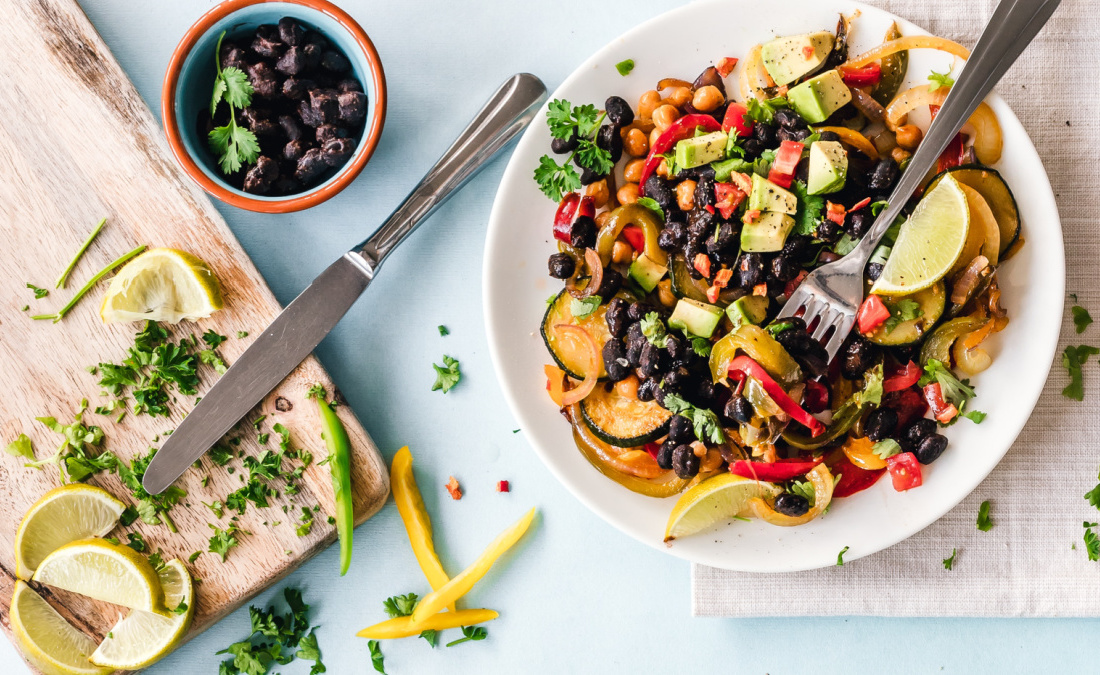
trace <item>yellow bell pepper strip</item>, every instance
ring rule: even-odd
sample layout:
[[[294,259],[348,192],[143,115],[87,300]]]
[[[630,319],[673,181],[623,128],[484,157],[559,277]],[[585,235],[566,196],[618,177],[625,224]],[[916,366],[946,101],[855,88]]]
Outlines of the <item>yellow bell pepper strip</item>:
[[[575,443],[580,452],[599,472],[633,492],[655,498],[666,498],[680,493],[687,487],[689,480],[680,479],[672,470],[664,472],[664,477],[648,479],[628,474],[617,469],[608,462],[604,455],[603,446],[607,445],[594,436],[588,427],[582,420],[578,404],[574,404],[570,409],[570,415],[573,422],[573,435]]]
[[[637,204],[628,204],[613,210],[607,222],[598,234],[596,248],[604,265],[610,264],[613,245],[621,232],[628,225],[634,225],[640,228],[644,234],[645,239],[644,254],[652,261],[662,266],[668,266],[668,254],[657,244],[661,228],[656,215],[650,210]]]
[[[439,559],[434,548],[432,526],[414,476],[412,468],[413,459],[407,446],[402,448],[395,454],[391,466],[391,490],[417,562],[433,590],[438,590],[450,580]],[[455,607],[452,603],[448,608],[451,612],[455,612]]]
[[[470,591],[473,587],[489,570],[497,559],[513,546],[527,530],[534,518],[537,509],[532,508],[520,519],[501,533],[483,552],[476,561],[440,588],[423,597],[411,616],[414,623],[420,624]]]
[[[358,637],[373,639],[392,639],[416,636],[426,630],[434,630],[438,631],[478,624],[493,620],[499,616],[497,611],[486,609],[467,609],[454,612],[440,612],[427,617],[424,621],[417,623],[411,615],[387,620],[360,630],[357,634]]]
[[[879,154],[872,142],[860,133],[849,128],[836,126],[820,126],[813,128],[816,133],[829,132],[837,134],[840,138],[841,142],[851,146],[858,150],[870,159],[875,160],[879,160]]]
[[[735,331],[728,334],[713,345],[709,363],[714,383],[727,383],[729,366],[740,350],[762,366],[770,375],[789,387],[802,381],[802,373],[799,366],[780,344],[765,330],[752,324],[744,324]]]
[[[350,440],[342,423],[329,403],[324,400],[324,391],[318,387],[319,391],[312,392],[318,406],[323,426],[323,437],[326,443],[329,459],[328,463],[331,475],[334,492],[334,501],[336,509],[335,519],[340,545],[340,570],[341,577],[346,574],[350,566],[353,542],[354,514],[353,499],[351,489],[351,473]]]
[[[957,43],[947,39],[934,36],[908,36],[884,42],[872,49],[851,59],[841,66],[848,69],[859,68],[899,52],[915,49],[934,49],[946,52],[963,59],[968,59],[970,55],[969,50]]]
[[[795,526],[805,524],[822,514],[830,502],[832,497],[834,486],[834,479],[825,464],[820,464],[807,474],[807,478],[814,487],[815,493],[814,506],[805,514],[797,517],[785,515],[776,511],[765,501],[758,497],[750,499],[747,505],[749,512],[768,523],[779,526]]]

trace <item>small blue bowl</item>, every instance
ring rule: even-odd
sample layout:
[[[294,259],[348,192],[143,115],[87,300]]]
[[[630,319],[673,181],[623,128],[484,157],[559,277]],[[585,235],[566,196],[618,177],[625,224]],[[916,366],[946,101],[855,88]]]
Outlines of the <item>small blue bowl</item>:
[[[185,34],[170,60],[162,88],[162,119],[171,150],[191,178],[210,194],[227,203],[247,210],[269,213],[287,213],[311,207],[332,197],[357,177],[375,150],[383,128],[386,110],[386,83],[381,61],[372,42],[357,22],[342,10],[326,0],[229,0],[218,5],[200,18]],[[276,24],[282,17],[290,17],[323,35],[349,59],[355,77],[362,85],[368,101],[362,136],[351,158],[322,183],[299,193],[281,196],[265,196],[246,193],[225,181],[198,123],[201,111],[209,107],[215,75],[215,49],[224,30],[227,39],[254,31],[261,24]]]

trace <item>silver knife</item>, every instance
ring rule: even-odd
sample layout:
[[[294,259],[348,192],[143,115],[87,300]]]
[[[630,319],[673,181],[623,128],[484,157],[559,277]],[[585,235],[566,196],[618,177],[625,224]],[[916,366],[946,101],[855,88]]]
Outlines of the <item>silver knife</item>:
[[[480,169],[498,151],[530,123],[547,95],[545,87],[536,76],[524,73],[512,76],[499,88],[464,131],[415,188],[372,236],[330,265],[296,299],[292,301],[220,379],[166,441],[148,465],[142,483],[151,495],[162,492],[251,410],[312,352],[363,293],[387,256],[428,216]]]

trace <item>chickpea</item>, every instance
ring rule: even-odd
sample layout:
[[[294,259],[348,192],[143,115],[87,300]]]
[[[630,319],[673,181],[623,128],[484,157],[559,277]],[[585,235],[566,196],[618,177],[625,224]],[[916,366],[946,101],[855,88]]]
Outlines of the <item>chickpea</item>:
[[[655,127],[649,134],[649,144],[651,148],[655,144],[657,140],[662,134],[662,130]]]
[[[623,141],[623,149],[629,155],[635,157],[643,157],[647,155],[649,146],[648,140],[646,134],[637,128],[633,128],[627,132]]]
[[[641,119],[647,119],[651,118],[654,111],[660,104],[661,100],[660,94],[654,90],[650,90],[643,93],[639,99],[637,107],[637,117]]]
[[[611,211],[603,211],[595,216],[595,222],[598,228],[601,229],[605,226],[610,219],[611,215]]]
[[[692,99],[692,106],[701,112],[710,112],[716,109],[725,102],[725,98],[719,89],[713,85],[706,85],[696,90]]]
[[[618,190],[617,197],[620,203],[624,205],[636,203],[639,197],[639,185],[636,183],[627,183]]]
[[[617,239],[614,243],[612,250],[612,261],[616,263],[626,263],[631,261],[633,257],[633,249],[631,245],[626,242]]]
[[[602,208],[607,204],[609,197],[609,187],[606,179],[600,179],[586,186],[584,194],[592,198],[595,208]]]
[[[677,298],[671,291],[669,279],[665,279],[658,283],[657,289],[659,301],[666,307],[673,307],[677,302]]]
[[[629,399],[636,399],[639,385],[639,381],[636,375],[632,374],[615,384],[616,393],[621,397]]]
[[[639,158],[630,161],[624,166],[623,178],[629,182],[639,182],[644,168],[645,163],[644,159]]]
[[[896,131],[896,137],[898,145],[904,149],[910,151],[914,150],[919,144],[923,137],[923,133],[920,128],[915,125],[907,124],[899,127]]]
[[[680,182],[675,189],[677,199],[677,203],[680,209],[684,211],[691,211],[694,207],[694,192],[696,188],[696,181],[688,179]]]
[[[665,102],[666,102],[678,108],[681,108],[688,103],[692,102],[693,95],[690,88],[682,86],[668,88]]]
[[[654,173],[662,177],[667,178],[669,173],[667,163],[663,161],[658,163]]]
[[[653,121],[655,128],[663,132],[674,122],[680,117],[680,111],[675,107],[668,104],[662,104],[653,111]]]
[[[694,455],[700,459],[706,456],[707,452],[707,448],[702,442],[698,441],[693,441],[690,445],[692,449]]]
[[[900,165],[906,160],[910,158],[912,153],[900,147],[895,147],[890,154],[893,160],[899,165]]]

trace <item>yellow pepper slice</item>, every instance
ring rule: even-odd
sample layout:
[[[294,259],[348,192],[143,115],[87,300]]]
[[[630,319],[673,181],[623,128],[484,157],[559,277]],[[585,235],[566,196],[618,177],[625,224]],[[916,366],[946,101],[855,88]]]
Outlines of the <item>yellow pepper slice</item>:
[[[896,53],[913,49],[933,49],[943,51],[963,59],[968,59],[970,55],[969,50],[957,43],[947,39],[934,36],[907,36],[885,42],[866,52],[850,59],[841,66],[847,68],[859,68]]]
[[[856,438],[850,438],[842,446],[843,452],[853,464],[860,468],[870,471],[886,468],[887,462],[873,452],[874,443],[868,437]]]
[[[662,266],[668,266],[668,254],[660,247],[658,242],[661,226],[655,213],[638,204],[628,204],[611,211],[609,219],[598,235],[596,248],[604,265],[610,264],[613,245],[624,228],[632,224],[638,226],[643,232],[645,236],[644,254],[652,261]]]
[[[809,522],[823,513],[831,501],[835,484],[832,475],[825,464],[819,464],[805,476],[814,487],[815,495],[814,506],[804,515],[795,517],[777,512],[769,503],[758,497],[750,499],[747,505],[747,510],[753,515],[773,525],[788,527],[801,525]]]
[[[443,612],[434,614],[428,617],[423,621],[418,623],[410,616],[400,617],[381,622],[363,629],[357,633],[358,637],[373,639],[394,639],[415,636],[426,630],[434,630],[438,631],[482,623],[493,620],[499,616],[497,611],[486,609],[466,609],[454,612]]]
[[[857,131],[845,127],[833,126],[820,126],[814,128],[814,131],[819,133],[827,131],[835,133],[840,136],[841,142],[854,147],[870,159],[875,160],[879,160],[879,154],[876,148],[870,140]]]
[[[401,518],[404,525],[414,554],[420,567],[433,590],[437,590],[447,584],[450,579],[443,567],[435,551],[431,523],[425,507],[412,470],[413,459],[407,446],[400,449],[394,456],[391,467],[391,489]],[[455,609],[453,602],[449,607],[452,613]]]
[[[766,330],[751,324],[744,324],[715,343],[712,349],[709,363],[714,382],[726,382],[728,378],[728,366],[740,350],[759,364],[773,377],[781,381],[784,385],[791,386],[801,381],[803,375],[798,365],[786,351]]]
[[[418,625],[464,595],[487,573],[497,559],[514,545],[527,530],[537,511],[533,508],[520,519],[501,533],[483,552],[476,561],[440,588],[423,597],[412,614],[412,621]]]

